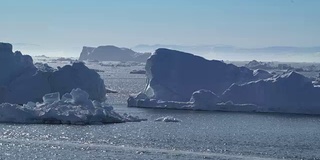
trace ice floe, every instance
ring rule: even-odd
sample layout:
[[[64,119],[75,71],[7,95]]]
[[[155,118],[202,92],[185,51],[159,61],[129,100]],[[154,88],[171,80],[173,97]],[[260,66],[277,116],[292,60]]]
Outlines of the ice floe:
[[[72,124],[76,125],[97,124],[117,123],[126,122],[138,122],[144,120],[137,117],[132,116],[125,114],[121,115],[117,113],[113,110],[113,107],[104,102],[102,103],[95,101],[90,101],[88,93],[78,88],[79,89],[73,89],[70,93],[66,93],[61,98],[59,92],[47,94],[43,96],[43,102],[39,103],[29,102],[23,105],[4,103],[0,104],[0,123],[12,123],[35,124]]]

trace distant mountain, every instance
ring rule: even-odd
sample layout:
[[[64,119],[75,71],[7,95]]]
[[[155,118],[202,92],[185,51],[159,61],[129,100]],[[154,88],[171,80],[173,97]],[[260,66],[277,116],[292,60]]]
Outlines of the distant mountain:
[[[79,60],[91,60],[110,61],[130,61],[145,62],[147,59],[151,54],[152,53],[139,53],[127,48],[120,48],[112,45],[108,45],[106,46],[100,46],[96,48],[94,47],[83,47],[82,51],[80,55]]]
[[[284,46],[274,46],[258,48],[242,48],[229,45],[196,45],[192,46],[182,45],[165,45],[159,44],[153,45],[149,45],[141,44],[143,45],[138,45],[132,48],[138,51],[146,51],[150,52],[155,50],[159,48],[166,48],[179,50],[183,51],[203,53],[315,53],[320,52],[320,46],[312,47],[304,47]]]
[[[197,46],[197,45],[192,46],[178,45],[164,45],[160,44],[152,45],[147,45],[141,44],[143,45],[138,45],[132,48],[135,50],[142,52],[152,52],[159,48],[165,48],[177,50],[192,52],[198,52],[202,53],[211,52],[216,49],[225,49],[229,50],[234,47],[233,46],[223,45],[201,45]]]
[[[224,60],[239,61],[246,61],[255,59],[261,61],[270,61],[293,62],[320,62],[320,46],[310,47],[305,47],[283,46],[273,46],[257,48],[251,48],[237,47],[229,45],[190,45],[192,46],[184,45],[167,45],[157,44],[155,45],[138,45],[132,48],[133,49],[140,52],[153,52],[159,48],[165,48],[187,52],[193,53],[204,57],[208,59]]]

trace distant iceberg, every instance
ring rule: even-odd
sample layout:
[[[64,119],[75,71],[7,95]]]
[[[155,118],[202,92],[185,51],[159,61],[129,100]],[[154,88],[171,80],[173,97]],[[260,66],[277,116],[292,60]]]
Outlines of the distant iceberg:
[[[82,51],[80,54],[79,60],[83,61],[84,60],[90,60],[109,61],[127,61],[144,62],[147,60],[150,55],[150,53],[139,53],[127,48],[121,48],[111,45],[105,45],[107,46],[91,47],[83,47]]]
[[[141,93],[129,97],[128,102],[128,107],[145,107],[175,109],[205,110],[222,111],[268,112],[298,113],[311,114],[320,114],[320,100],[318,97],[320,94],[320,88],[313,85],[310,79],[295,72],[287,72],[281,75],[273,75],[266,71],[262,70],[251,70],[245,67],[237,67],[233,65],[214,60],[210,61],[200,57],[191,54],[173,50],[165,49],[157,49],[153,55],[147,60],[146,67],[147,82],[145,90]]]
[[[28,55],[22,55],[20,51],[12,52],[12,45],[8,43],[0,43],[0,103],[6,102],[16,104],[24,104],[30,101],[40,101],[44,94],[55,92],[62,94],[70,92],[73,88],[80,88],[89,93],[90,99],[102,101],[105,99],[106,89],[103,81],[95,71],[88,68],[81,62],[75,62],[71,65],[67,65],[59,69],[55,69],[45,64],[37,63],[33,65],[33,59]]]
[[[113,111],[113,107],[105,103],[101,103],[97,101],[93,101],[89,100],[89,94],[81,89],[74,89],[69,93],[64,94],[61,99],[59,92],[47,94],[43,96],[43,102],[39,103],[29,102],[23,105],[12,104],[8,103],[4,103],[0,104],[0,123],[12,123],[35,124],[71,124],[75,125],[98,124],[116,123],[127,122],[138,122],[144,120],[137,117],[130,116],[126,114],[121,115]]]

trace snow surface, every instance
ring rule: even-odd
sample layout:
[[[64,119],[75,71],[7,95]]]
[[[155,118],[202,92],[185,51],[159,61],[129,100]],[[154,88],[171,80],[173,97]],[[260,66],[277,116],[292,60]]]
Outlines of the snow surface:
[[[22,124],[30,123],[34,123],[39,124],[43,123],[50,124],[72,124],[76,125],[93,124],[119,123],[124,122],[135,122],[142,121],[142,119],[125,114],[121,115],[113,111],[113,107],[105,103],[101,103],[97,101],[93,101],[89,100],[89,94],[78,88],[73,90],[69,93],[64,94],[61,99],[59,92],[47,94],[43,96],[43,102],[39,103],[29,102],[23,105],[12,104],[6,103],[0,104],[0,123],[24,123]]]
[[[63,66],[62,68],[55,69],[45,64],[37,63],[33,65],[33,59],[27,55],[22,55],[20,51],[12,52],[12,45],[8,43],[0,43],[0,103],[6,102],[16,104],[23,104],[29,101],[40,101],[42,96],[45,94],[53,92],[58,92],[62,94],[70,92],[73,88],[80,88],[89,93],[90,99],[102,101],[105,99],[106,89],[103,81],[95,71],[90,69],[80,62],[75,62],[70,65]]]

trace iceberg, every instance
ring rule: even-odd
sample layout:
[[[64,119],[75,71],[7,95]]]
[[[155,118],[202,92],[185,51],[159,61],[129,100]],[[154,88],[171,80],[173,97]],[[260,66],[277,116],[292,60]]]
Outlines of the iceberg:
[[[91,101],[87,92],[86,92],[78,88],[74,89],[69,93],[64,94],[61,99],[59,93],[50,93],[43,96],[43,102],[39,103],[29,102],[23,105],[4,103],[0,104],[0,123],[12,123],[35,124],[69,124],[76,125],[99,124],[115,123],[130,122],[138,122],[144,120],[138,117],[134,117],[126,114],[122,115],[119,114],[114,111],[112,106],[105,103],[101,103],[97,101]]]
[[[58,92],[62,95],[69,92],[75,88],[80,88],[89,94],[90,99],[102,101],[105,99],[106,89],[103,81],[98,73],[88,68],[81,62],[75,62],[70,65],[67,65],[61,68],[55,69],[45,64],[39,63],[33,64],[33,59],[27,55],[22,55],[20,51],[12,52],[12,45],[8,43],[0,43],[0,103],[6,102],[16,104],[24,104],[30,101],[41,101],[43,95],[54,92]]]
[[[183,52],[165,49],[159,49],[147,60],[146,67],[147,83],[144,91],[136,95],[131,95],[128,99],[128,107],[162,108],[169,109],[178,109],[197,110],[220,111],[260,112],[298,113],[301,114],[320,114],[320,100],[318,97],[320,94],[320,87],[313,84],[311,79],[293,71],[288,71],[279,75],[273,75],[266,71],[258,69],[254,71],[244,67],[237,67],[233,65],[214,60],[210,61],[198,56]]]
[[[238,104],[252,103],[262,107],[264,111],[284,112],[297,113],[320,114],[320,100],[318,97],[320,94],[320,88],[313,85],[310,79],[300,74],[293,71],[289,71],[275,77],[263,80],[255,81],[239,85],[234,84],[222,94],[222,99],[231,101]]]
[[[273,65],[275,65],[271,62],[267,63],[263,62],[258,62],[257,60],[253,60],[251,61],[246,64],[245,63],[245,67],[252,69],[266,69],[264,70],[274,69]]]
[[[52,72],[50,79],[49,77],[49,81],[51,88],[51,92],[60,92],[60,94],[68,93],[69,92],[74,88],[80,88],[88,93],[90,97],[90,99],[103,101],[106,97],[105,96],[107,91],[103,80],[101,79],[99,74],[95,71],[85,66],[84,63],[80,62],[75,62],[71,65],[67,65],[60,68],[55,72]]]
[[[130,61],[141,62],[145,62],[147,59],[151,54],[149,53],[139,53],[127,48],[120,48],[115,46],[109,45],[105,46],[93,47],[83,47],[82,51],[80,54],[79,60],[84,61],[82,60],[87,60],[112,61]]]
[[[251,70],[245,67],[238,67],[232,64],[228,64],[215,60],[207,60],[201,57],[188,53],[167,49],[160,48],[155,51],[147,61],[145,69],[146,69],[147,83],[145,90],[145,93],[151,98],[167,101],[188,101],[190,98],[193,92],[202,89],[209,90],[218,95],[220,95],[234,83],[241,84],[262,78],[270,78],[272,75],[263,74],[259,72],[256,74]]]

